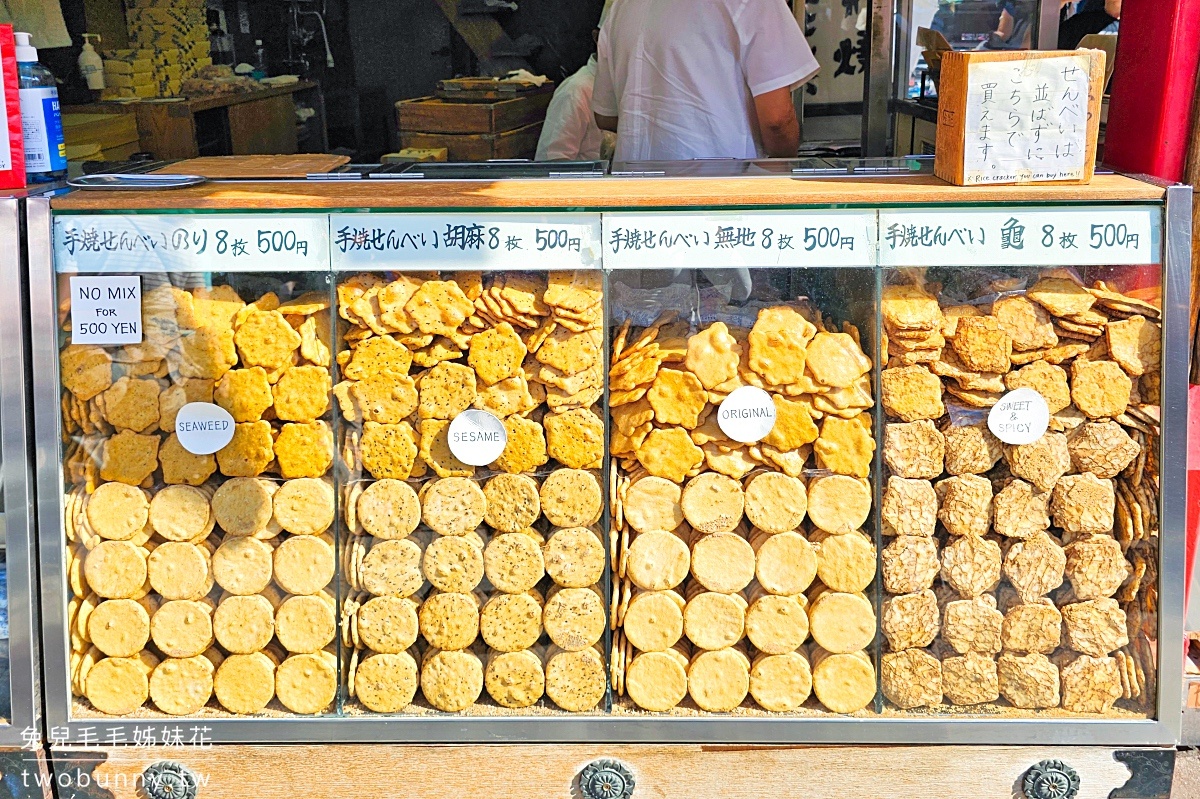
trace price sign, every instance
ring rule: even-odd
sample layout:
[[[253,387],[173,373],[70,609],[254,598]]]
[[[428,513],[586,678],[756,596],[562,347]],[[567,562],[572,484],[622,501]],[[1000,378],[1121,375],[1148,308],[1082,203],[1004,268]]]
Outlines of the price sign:
[[[1027,266],[1152,264],[1161,262],[1161,210],[1147,206],[1099,206],[1053,209],[1042,207],[1017,207],[996,209],[946,208],[879,212],[880,264],[886,266]]]
[[[872,211],[813,211],[815,212],[678,214],[605,213],[603,217],[604,263],[608,269],[662,269],[742,267],[873,266],[875,262],[876,213]]]
[[[338,270],[375,270],[454,267],[483,270],[600,268],[600,218],[598,214],[411,214],[335,214],[330,217],[330,233],[334,268]]]
[[[56,271],[63,273],[149,272],[292,272],[316,270],[324,271],[329,269],[328,229],[325,215],[143,214],[123,215],[62,215],[55,218],[54,227]]]
[[[141,343],[143,335],[141,313],[141,278],[135,276],[79,277],[70,277],[70,304],[72,328],[72,342],[76,344],[120,345]]]

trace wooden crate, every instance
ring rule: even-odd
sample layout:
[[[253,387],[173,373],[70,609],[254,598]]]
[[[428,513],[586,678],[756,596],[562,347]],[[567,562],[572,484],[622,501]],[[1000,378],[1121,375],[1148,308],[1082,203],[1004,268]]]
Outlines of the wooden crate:
[[[497,134],[516,130],[544,120],[551,93],[544,92],[489,102],[454,102],[432,97],[425,97],[397,102],[398,126],[402,134],[409,132],[455,134]]]
[[[400,130],[401,148],[433,149],[446,148],[448,152],[448,160],[452,162],[471,161],[483,161],[497,159],[533,158],[536,153],[537,144],[543,123],[539,121],[514,130],[498,133],[453,134],[445,133],[431,133]]]

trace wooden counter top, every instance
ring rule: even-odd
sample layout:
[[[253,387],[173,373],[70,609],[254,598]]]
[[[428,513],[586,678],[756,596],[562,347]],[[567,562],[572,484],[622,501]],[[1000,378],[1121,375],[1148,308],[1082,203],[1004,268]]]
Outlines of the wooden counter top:
[[[381,208],[403,209],[506,208],[570,210],[614,208],[680,209],[703,207],[775,207],[830,205],[884,206],[888,205],[1062,202],[1139,202],[1163,200],[1165,189],[1119,175],[1097,175],[1090,185],[994,186],[954,187],[933,176],[864,179],[708,178],[695,179],[631,178],[418,182],[347,181],[211,182],[194,188],[154,191],[75,191],[52,200],[54,210],[69,211],[202,209],[228,211]]]

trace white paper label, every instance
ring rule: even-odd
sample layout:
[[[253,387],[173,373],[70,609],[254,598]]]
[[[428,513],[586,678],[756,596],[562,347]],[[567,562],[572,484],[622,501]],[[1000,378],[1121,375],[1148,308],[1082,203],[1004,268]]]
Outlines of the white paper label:
[[[1019,60],[973,62],[969,65],[965,112],[964,179],[965,185],[1045,181],[1080,180],[1086,173],[1091,56],[1074,54],[1054,57],[1030,57]]]
[[[502,454],[507,442],[506,431],[500,419],[485,411],[472,409],[461,412],[451,422],[448,432],[448,443],[452,454],[462,462],[472,466],[484,466],[493,462]]]
[[[142,341],[141,294],[141,278],[136,276],[82,277],[71,276],[70,281],[70,306],[72,325],[72,343],[79,344],[112,345],[138,344]]]
[[[776,411],[771,395],[762,389],[752,386],[743,386],[730,393],[718,406],[718,425],[723,432],[732,439],[741,443],[754,443],[765,437],[771,432],[776,420]]]
[[[104,272],[280,272],[329,271],[327,216],[319,214],[297,215],[260,213],[255,215],[199,214],[65,215],[54,218],[56,271],[61,272],[95,273]]]
[[[1101,206],[1058,208],[1016,206],[1000,209],[944,208],[879,212],[879,263],[884,266],[1031,266],[1152,264],[1161,263],[1161,208],[1146,206]]]
[[[614,269],[651,269],[836,266],[873,266],[875,261],[876,212],[872,211],[837,210],[781,213],[727,213],[691,214],[607,213],[603,215],[604,267]]]
[[[225,409],[215,404],[202,402],[187,403],[178,411],[175,424],[175,432],[182,447],[190,453],[200,455],[212,454],[226,446],[232,439],[235,428],[234,419]]]
[[[1004,443],[1012,445],[1023,445],[1032,443],[1041,438],[1048,428],[1050,414],[1045,399],[1035,389],[1024,387],[1006,393],[990,410],[988,416],[988,426],[990,431]]]
[[[335,214],[330,217],[330,236],[334,268],[338,270],[429,268],[455,267],[474,270],[549,269],[600,268],[600,215],[592,213],[558,214],[410,214]]]

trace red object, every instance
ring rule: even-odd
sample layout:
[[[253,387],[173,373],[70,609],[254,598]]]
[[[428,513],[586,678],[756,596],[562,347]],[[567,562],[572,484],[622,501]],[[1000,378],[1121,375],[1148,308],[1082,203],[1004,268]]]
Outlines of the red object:
[[[1191,113],[1200,58],[1200,0],[1123,0],[1115,69],[1110,86],[1111,100],[1105,135],[1104,163],[1120,171],[1152,175],[1175,183],[1183,177],[1190,132]]]
[[[1187,513],[1186,520],[1186,538],[1185,571],[1186,575],[1185,602],[1190,601],[1189,595],[1200,536],[1200,386],[1189,386],[1188,413]]]
[[[15,44],[12,25],[0,25],[0,76],[3,82],[3,98],[4,118],[9,148],[8,169],[4,169],[4,163],[0,159],[0,189],[25,187],[25,168]]]

